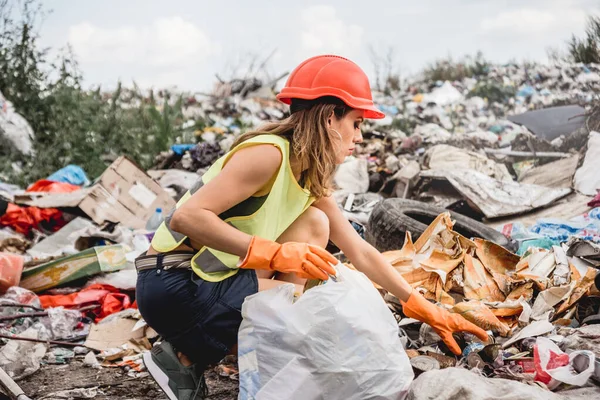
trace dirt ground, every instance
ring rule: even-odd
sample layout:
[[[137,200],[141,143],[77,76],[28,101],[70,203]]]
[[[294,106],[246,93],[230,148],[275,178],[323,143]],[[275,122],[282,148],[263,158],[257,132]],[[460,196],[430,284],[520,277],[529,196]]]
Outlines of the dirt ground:
[[[60,391],[81,388],[97,388],[97,395],[92,399],[99,400],[143,400],[147,399],[162,400],[168,399],[150,376],[131,378],[120,368],[109,368],[95,369],[84,366],[82,360],[74,360],[70,364],[62,365],[43,365],[41,369],[34,374],[18,382],[26,395],[35,400],[55,392]],[[238,381],[219,376],[213,368],[205,373],[209,390],[208,400],[236,400],[238,395]],[[66,399],[58,397],[49,397],[46,399]]]

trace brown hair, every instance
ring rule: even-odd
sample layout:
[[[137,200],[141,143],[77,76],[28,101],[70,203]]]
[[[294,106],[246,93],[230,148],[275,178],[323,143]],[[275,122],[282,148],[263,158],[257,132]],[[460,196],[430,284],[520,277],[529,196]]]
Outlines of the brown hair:
[[[290,107],[291,115],[284,120],[267,123],[255,130],[244,133],[233,143],[232,148],[247,140],[260,135],[269,134],[277,135],[286,138],[289,142],[293,153],[303,170],[312,196],[318,199],[329,195],[336,166],[336,135],[333,140],[326,125],[332,112],[337,119],[341,119],[352,109],[335,97],[322,97],[315,100],[305,100],[293,99]]]

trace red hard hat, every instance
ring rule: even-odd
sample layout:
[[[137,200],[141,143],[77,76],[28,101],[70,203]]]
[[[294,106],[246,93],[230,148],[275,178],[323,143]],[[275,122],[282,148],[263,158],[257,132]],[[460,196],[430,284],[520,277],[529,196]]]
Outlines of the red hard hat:
[[[300,64],[290,75],[285,86],[277,96],[280,101],[289,105],[292,99],[312,100],[325,96],[333,96],[340,99],[351,108],[365,110],[364,118],[379,119],[386,117],[383,113],[375,107],[372,98],[372,94],[367,76],[361,68],[353,62],[343,57],[331,55],[321,55],[309,59]]]

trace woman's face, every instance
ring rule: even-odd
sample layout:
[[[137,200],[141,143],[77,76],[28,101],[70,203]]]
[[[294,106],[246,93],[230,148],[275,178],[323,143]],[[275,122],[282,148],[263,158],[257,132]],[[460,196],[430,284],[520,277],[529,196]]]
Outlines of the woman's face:
[[[333,113],[328,122],[333,141],[337,145],[336,160],[337,164],[341,164],[345,158],[353,153],[356,143],[361,143],[363,139],[361,132],[361,125],[364,120],[364,111],[355,109],[348,113],[341,119],[336,118]]]

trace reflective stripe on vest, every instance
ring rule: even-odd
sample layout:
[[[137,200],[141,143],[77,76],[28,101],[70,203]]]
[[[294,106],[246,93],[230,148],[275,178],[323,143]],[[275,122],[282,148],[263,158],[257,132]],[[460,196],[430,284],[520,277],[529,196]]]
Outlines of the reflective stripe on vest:
[[[257,235],[266,239],[275,240],[311,205],[314,200],[310,195],[309,191],[300,187],[293,176],[289,162],[289,143],[283,138],[273,135],[261,135],[244,142],[215,162],[205,174],[177,203],[176,209],[185,203],[190,197],[219,173],[224,164],[235,151],[248,146],[260,144],[272,144],[278,147],[282,153],[283,160],[269,194],[258,197],[250,197],[218,216],[230,225],[250,235]],[[192,269],[201,277],[206,280],[216,282],[224,279],[237,273],[238,256],[226,253],[204,246],[198,252],[191,260]],[[156,232],[152,242],[153,248],[160,252],[170,252],[185,242],[186,236],[174,231],[169,227],[175,210],[172,210]]]

